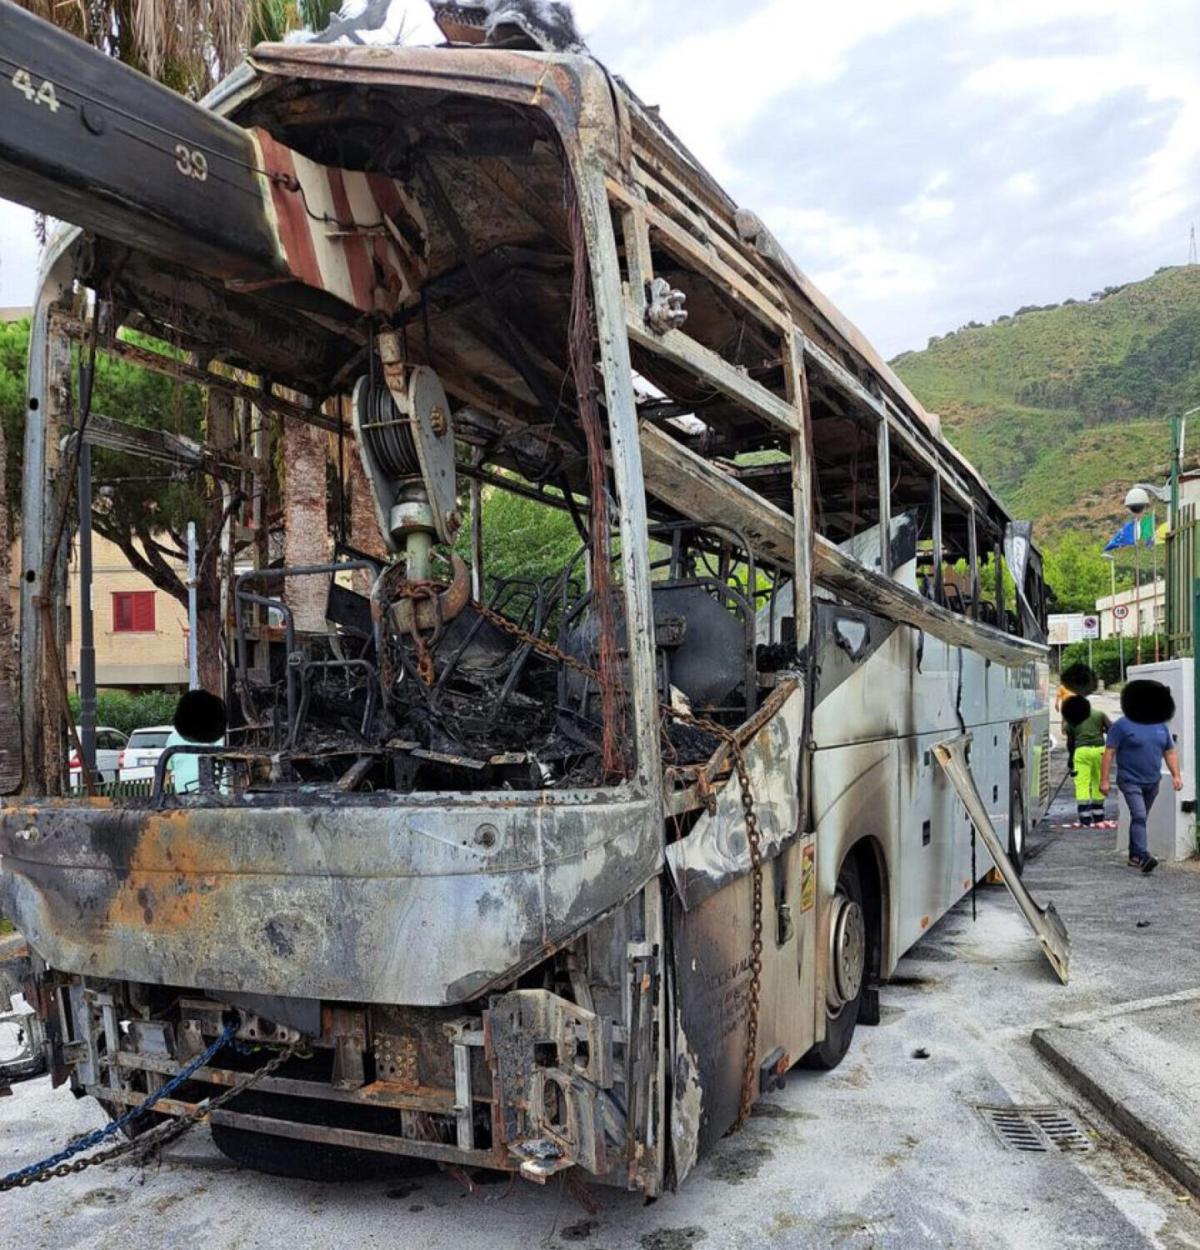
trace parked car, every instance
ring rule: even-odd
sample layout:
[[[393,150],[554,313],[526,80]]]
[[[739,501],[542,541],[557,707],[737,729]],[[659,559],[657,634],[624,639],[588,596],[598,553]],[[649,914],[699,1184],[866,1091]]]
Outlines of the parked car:
[[[127,743],[127,738],[122,732],[110,727],[97,726],[96,731],[96,754],[95,781],[100,782],[110,782],[116,780],[120,766],[120,756]],[[82,772],[78,755],[72,748],[69,759],[70,783],[73,788],[82,785]]]
[[[121,781],[153,778],[157,761],[163,750],[172,731],[172,725],[160,725],[134,729],[119,760],[119,777]]]

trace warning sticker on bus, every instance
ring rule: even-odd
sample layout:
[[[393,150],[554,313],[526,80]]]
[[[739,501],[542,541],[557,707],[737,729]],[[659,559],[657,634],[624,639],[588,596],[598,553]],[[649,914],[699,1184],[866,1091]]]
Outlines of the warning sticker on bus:
[[[802,856],[800,912],[805,913],[815,905],[816,887],[815,846],[812,841],[803,847]]]

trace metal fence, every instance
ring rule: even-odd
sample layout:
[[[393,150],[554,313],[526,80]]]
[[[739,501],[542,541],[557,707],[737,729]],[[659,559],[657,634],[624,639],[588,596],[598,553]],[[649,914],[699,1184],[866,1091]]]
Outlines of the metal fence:
[[[1200,577],[1200,521],[1197,517],[1195,504],[1180,506],[1175,528],[1167,535],[1166,550],[1167,609],[1167,628],[1170,657],[1191,656],[1195,654],[1195,602],[1197,581]]]
[[[114,799],[123,798],[148,798],[153,794],[154,779],[146,778],[109,781],[95,784],[96,796]],[[70,788],[71,797],[87,797],[87,790],[81,783]],[[169,790],[170,786],[165,784],[164,789]]]

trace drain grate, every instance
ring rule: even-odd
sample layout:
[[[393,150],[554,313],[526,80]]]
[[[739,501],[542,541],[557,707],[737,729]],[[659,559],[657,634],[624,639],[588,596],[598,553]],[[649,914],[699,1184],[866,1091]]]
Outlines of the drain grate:
[[[1006,1148],[1012,1150],[1031,1153],[1046,1153],[1054,1150],[1071,1153],[1087,1152],[1093,1150],[1093,1141],[1067,1110],[1054,1106],[999,1107],[979,1105],[976,1109]]]

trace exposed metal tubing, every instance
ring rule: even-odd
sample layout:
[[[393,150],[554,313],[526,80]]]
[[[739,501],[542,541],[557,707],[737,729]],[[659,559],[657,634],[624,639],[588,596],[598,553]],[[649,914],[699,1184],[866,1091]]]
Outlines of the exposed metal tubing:
[[[237,635],[238,657],[238,679],[239,691],[244,695],[249,688],[242,614],[242,603],[250,603],[278,609],[284,617],[285,625],[285,645],[289,662],[286,668],[286,686],[289,732],[295,718],[296,707],[290,659],[295,650],[295,637],[294,618],[290,609],[284,601],[238,589],[235,593],[235,628]]]
[[[47,511],[54,497],[55,485],[46,469],[46,424],[51,418],[51,387],[59,381],[48,374],[52,309],[71,290],[76,264],[74,250],[82,234],[76,227],[57,230],[48,243],[40,267],[30,336],[23,450],[22,535],[23,568],[20,583],[20,674],[23,774],[22,790],[27,793],[42,788],[35,783],[42,777],[44,765],[41,687],[39,683],[43,657],[43,622],[39,604],[52,591],[53,571],[44,567]]]
[[[295,651],[294,617],[284,601],[256,595],[243,589],[245,584],[257,580],[278,580],[289,577],[334,574],[345,571],[367,570],[374,574],[377,567],[374,562],[363,559],[315,565],[249,570],[238,575],[234,582],[235,628],[237,636],[237,669],[239,690],[244,693],[248,688],[248,675],[241,603],[248,602],[278,608],[285,617],[285,642],[288,658],[286,687],[287,695],[289,731],[289,746],[295,730],[297,708],[296,704],[295,677],[290,659]],[[376,629],[377,656],[382,653],[379,649],[381,633]],[[375,603],[375,590],[373,586],[371,603]]]
[[[224,745],[177,744],[165,748],[156,760],[152,796],[157,806],[161,807],[166,797],[163,789],[167,770],[167,765],[175,755],[217,756],[225,753],[230,749]]]

